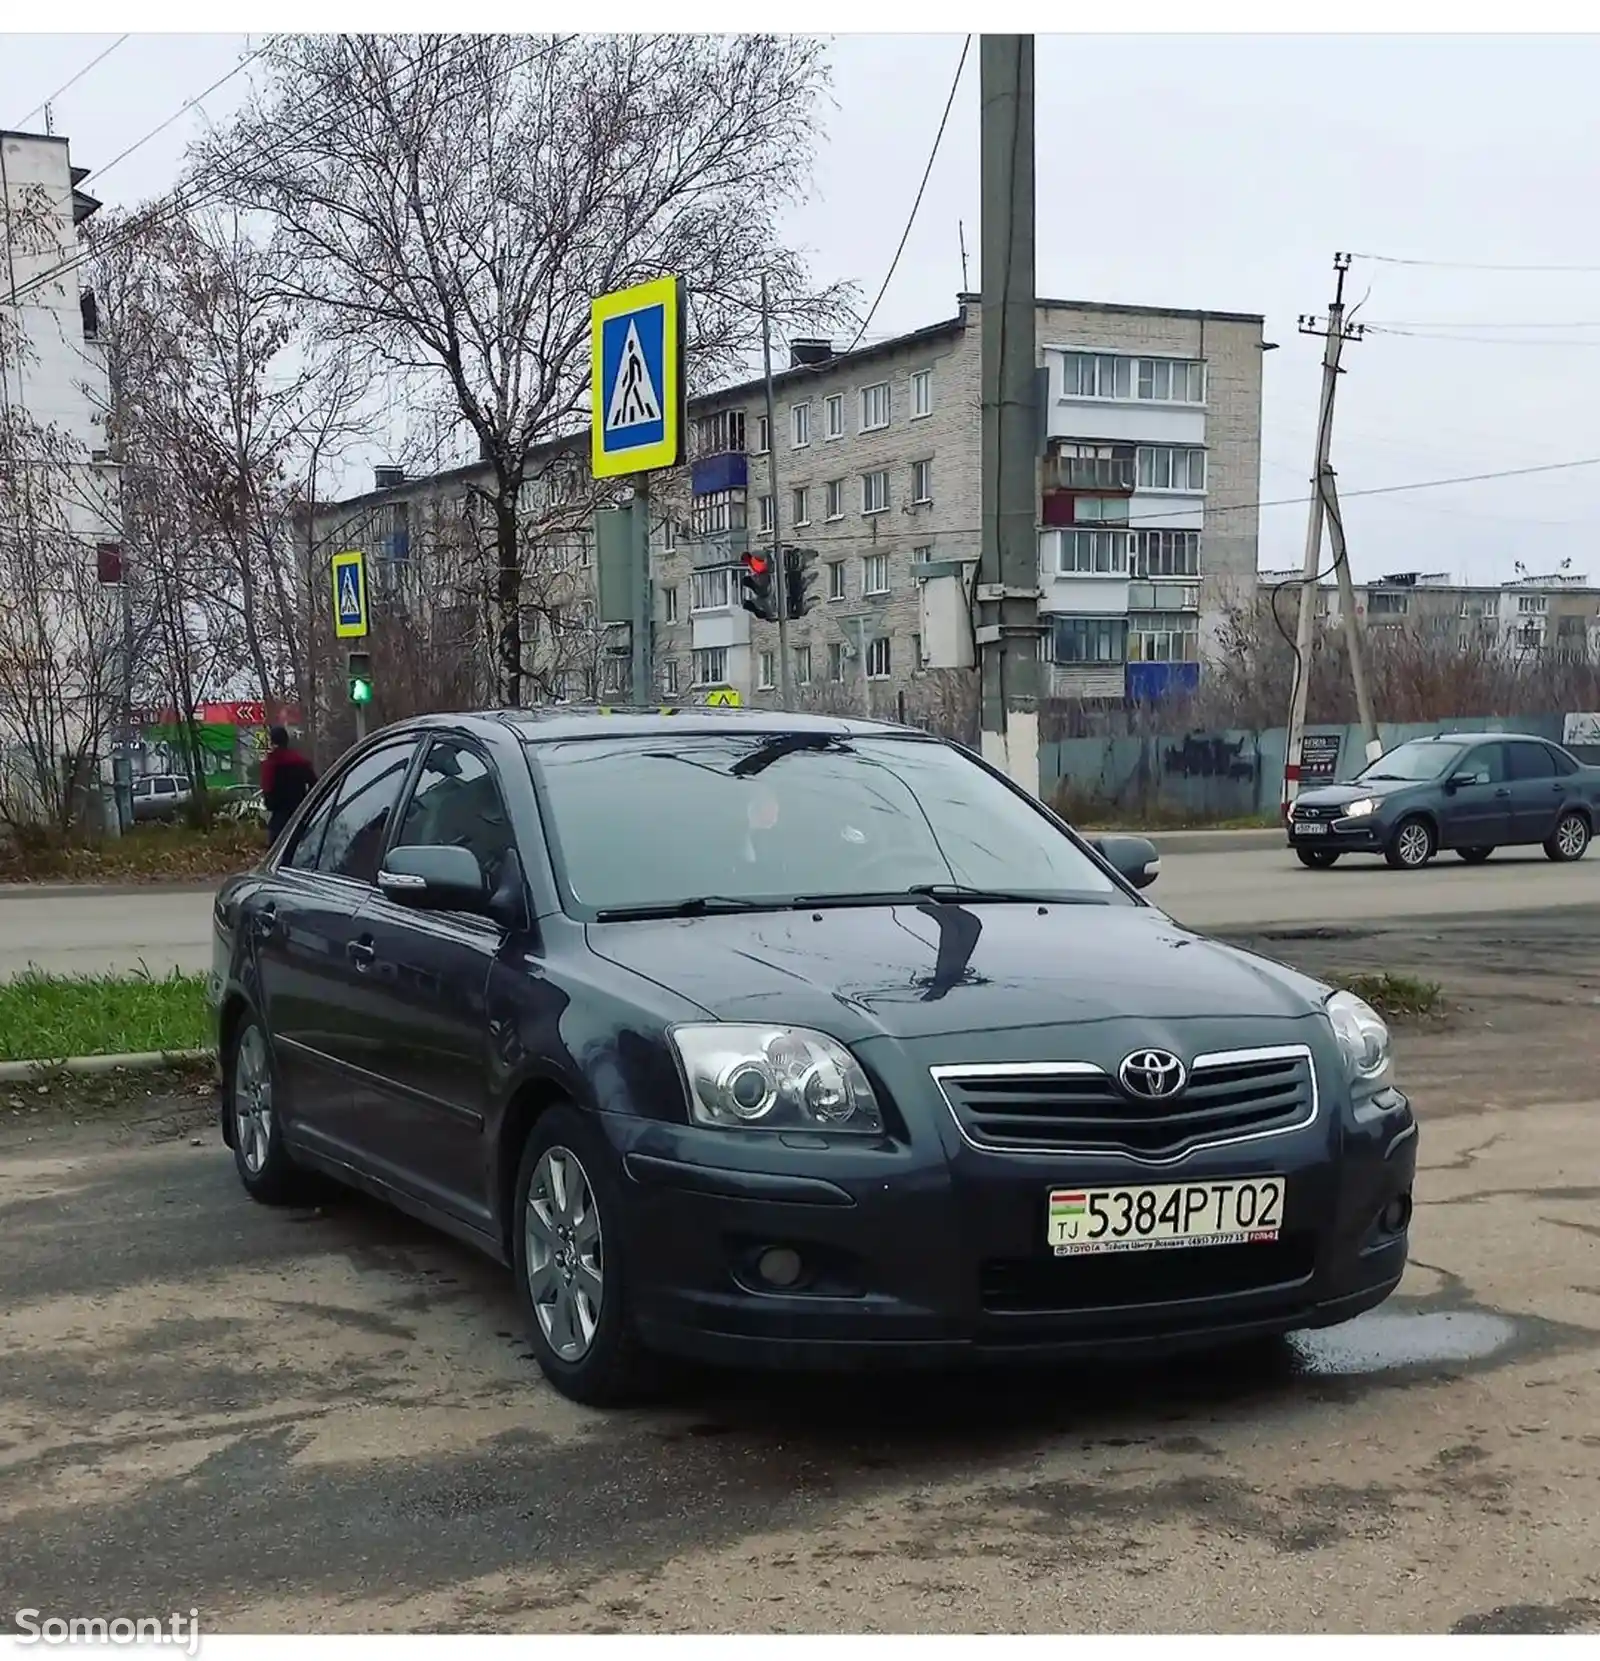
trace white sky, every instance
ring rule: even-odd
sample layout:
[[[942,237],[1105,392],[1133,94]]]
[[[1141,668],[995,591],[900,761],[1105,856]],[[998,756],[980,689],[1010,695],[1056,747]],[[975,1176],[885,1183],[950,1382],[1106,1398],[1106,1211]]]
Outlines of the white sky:
[[[1310,465],[1320,343],[1297,334],[1297,315],[1326,310],[1335,249],[1451,263],[1410,267],[1357,260],[1348,288],[1369,323],[1425,324],[1424,336],[1375,334],[1347,350],[1333,456],[1343,492],[1600,456],[1600,257],[1600,157],[1593,144],[1594,87],[1600,78],[1600,36],[1039,35],[1037,42],[1038,292],[1051,297],[1264,312],[1268,339],[1262,497],[1301,497]],[[811,201],[795,213],[790,234],[810,252],[819,279],[854,278],[869,299],[887,272],[937,126],[963,39],[961,35],[840,35],[832,50],[836,80]],[[1567,560],[1600,581],[1600,466],[1347,503],[1346,518],[1357,575],[1421,568],[1489,581]],[[236,65],[247,35],[136,34],[54,103],[54,124],[80,166],[102,167]],[[957,224],[964,220],[973,286],[979,281],[977,48],[975,42],[918,222],[870,333],[895,333],[950,315],[961,280]],[[0,126],[10,127],[115,39],[115,35],[0,35]],[[170,189],[188,139],[235,107],[248,70],[84,188],[120,206]],[[1262,565],[1299,564],[1305,509],[1291,504],[1262,512]],[[1589,266],[1587,271],[1508,272],[1454,265]]]

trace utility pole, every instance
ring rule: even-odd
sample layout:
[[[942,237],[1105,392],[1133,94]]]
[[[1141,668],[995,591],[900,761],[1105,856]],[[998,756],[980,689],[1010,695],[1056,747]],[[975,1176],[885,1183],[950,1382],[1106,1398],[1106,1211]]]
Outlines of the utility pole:
[[[985,35],[980,42],[981,152],[982,449],[982,529],[976,638],[980,653],[982,749],[983,757],[1037,797],[1040,787],[1038,747],[1038,439],[1036,394],[1034,38],[1030,35]]]
[[[761,298],[766,420],[768,429],[768,481],[772,502],[772,561],[778,641],[780,701],[786,710],[792,707],[792,673],[788,641],[788,602],[779,530],[781,506],[777,463],[778,435],[772,365],[768,277],[763,273],[761,279]]]
[[[1334,261],[1336,284],[1325,327],[1312,315],[1299,318],[1299,332],[1321,336],[1325,341],[1323,368],[1297,630],[1295,671],[1288,730],[1281,810],[1287,815],[1299,789],[1324,525],[1330,504],[1338,527],[1335,546],[1341,604],[1360,718],[1365,732],[1369,759],[1377,753],[1377,734],[1366,683],[1362,643],[1344,545],[1330,461],[1333,414],[1344,341],[1361,339],[1364,331],[1360,325],[1347,325],[1344,316],[1344,284],[1351,256],[1339,252]]]

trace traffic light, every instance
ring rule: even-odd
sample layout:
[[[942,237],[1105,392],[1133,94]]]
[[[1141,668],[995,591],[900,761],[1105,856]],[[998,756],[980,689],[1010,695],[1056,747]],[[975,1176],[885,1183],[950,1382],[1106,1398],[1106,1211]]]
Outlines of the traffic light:
[[[347,655],[348,692],[351,704],[362,705],[370,703],[373,693],[370,652],[351,650]]]
[[[815,580],[815,552],[789,547],[784,554],[784,566],[786,614],[791,620],[803,617],[811,607],[813,596],[811,590]]]
[[[746,553],[741,558],[741,602],[744,609],[765,621],[776,621],[777,616],[773,558],[768,553]]]

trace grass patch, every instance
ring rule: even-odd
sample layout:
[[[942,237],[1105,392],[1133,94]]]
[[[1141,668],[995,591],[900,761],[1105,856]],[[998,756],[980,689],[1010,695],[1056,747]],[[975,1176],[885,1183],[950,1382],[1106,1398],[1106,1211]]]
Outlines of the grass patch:
[[[136,826],[127,836],[89,841],[30,836],[0,842],[0,882],[32,883],[57,882],[128,884],[216,881],[252,865],[266,850],[265,830],[251,823],[222,820],[203,830],[179,825]]]
[[[1421,1020],[1443,1013],[1442,989],[1438,984],[1405,974],[1383,971],[1379,972],[1350,972],[1330,977],[1330,983],[1363,998],[1380,1016],[1393,1021]]]
[[[212,1042],[212,1019],[203,976],[177,974],[160,980],[147,973],[135,976],[67,977],[31,970],[0,985],[0,1061],[48,1061],[80,1056],[203,1049]]]
[[[1140,832],[1202,830],[1281,829],[1282,821],[1276,814],[1231,816],[1198,812],[1158,801],[1119,804],[1100,799],[1068,783],[1057,790],[1050,805],[1077,829],[1088,831],[1120,830]]]

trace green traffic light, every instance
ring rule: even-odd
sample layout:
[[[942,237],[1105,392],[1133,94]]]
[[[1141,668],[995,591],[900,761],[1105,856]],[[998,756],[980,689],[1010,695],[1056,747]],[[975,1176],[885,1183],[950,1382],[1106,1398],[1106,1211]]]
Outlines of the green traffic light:
[[[349,693],[351,702],[355,704],[365,704],[371,702],[372,692],[372,684],[370,680],[360,677],[351,677],[349,685]]]

